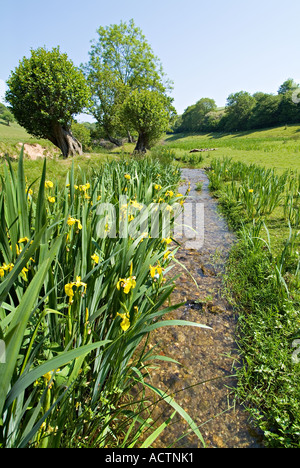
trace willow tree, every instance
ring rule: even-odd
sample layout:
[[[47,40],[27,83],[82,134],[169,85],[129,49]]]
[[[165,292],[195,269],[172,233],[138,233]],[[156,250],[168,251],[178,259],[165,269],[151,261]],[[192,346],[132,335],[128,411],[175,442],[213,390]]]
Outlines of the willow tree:
[[[168,128],[170,121],[175,110],[171,104],[171,100],[166,97],[157,91],[141,90],[134,90],[128,97],[124,103],[123,108],[123,112],[124,122],[132,129],[138,133],[138,140],[136,146],[135,151],[139,153],[144,153],[154,145]]]
[[[40,48],[31,51],[31,58],[24,57],[10,77],[7,82],[9,88],[6,94],[6,100],[10,103],[14,116],[19,124],[25,128],[32,135],[49,140],[60,149],[65,158],[71,155],[82,154],[82,144],[72,135],[71,126],[74,116],[82,111],[90,104],[90,91],[82,71],[74,66],[73,62],[68,59],[67,55],[60,52],[59,46],[50,51]]]
[[[92,104],[91,112],[105,132],[107,138],[118,145],[118,137],[127,135],[129,130],[122,118],[122,105],[133,90],[150,90],[159,92],[163,95],[167,95],[171,89],[171,82],[166,78],[160,61],[154,54],[140,28],[136,27],[134,21],[130,20],[129,24],[122,22],[118,25],[111,25],[107,27],[100,27],[97,32],[99,37],[93,41],[89,55],[89,61],[83,68],[92,92]]]

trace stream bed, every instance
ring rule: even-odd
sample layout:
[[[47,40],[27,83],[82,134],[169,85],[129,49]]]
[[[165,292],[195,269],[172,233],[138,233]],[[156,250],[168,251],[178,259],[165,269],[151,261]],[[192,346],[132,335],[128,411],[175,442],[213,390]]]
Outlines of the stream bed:
[[[183,326],[171,327],[163,327],[153,332],[150,346],[156,346],[156,354],[162,354],[177,360],[180,364],[161,362],[158,368],[151,371],[151,384],[170,395],[174,396],[175,401],[191,416],[199,428],[207,448],[262,448],[261,435],[256,433],[251,427],[248,414],[242,407],[234,404],[232,388],[236,386],[235,369],[239,356],[235,336],[237,318],[233,309],[225,297],[222,277],[226,260],[231,247],[235,241],[235,235],[230,231],[224,218],[219,214],[216,200],[210,195],[208,187],[209,183],[206,173],[201,169],[182,169],[182,183],[179,191],[184,194],[190,181],[190,194],[186,202],[204,204],[204,242],[201,248],[189,248],[188,240],[182,237],[176,258],[180,264],[176,263],[171,275],[181,274],[176,283],[176,287],[171,297],[171,304],[185,303],[181,307],[164,317],[165,320],[175,319],[192,321],[211,327],[210,329]],[[181,419],[175,417],[152,446],[158,448],[202,448],[203,444]],[[158,402],[152,415],[153,419],[163,422],[173,413],[173,409],[164,402]],[[196,185],[202,181],[202,191],[196,191]]]

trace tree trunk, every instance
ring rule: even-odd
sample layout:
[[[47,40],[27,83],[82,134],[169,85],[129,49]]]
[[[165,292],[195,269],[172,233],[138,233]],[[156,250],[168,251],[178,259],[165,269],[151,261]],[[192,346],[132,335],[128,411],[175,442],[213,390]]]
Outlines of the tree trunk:
[[[122,141],[121,141],[118,139],[113,137],[108,134],[107,137],[109,141],[119,147],[123,146],[122,145]]]
[[[127,131],[128,143],[134,143],[134,139],[130,132],[131,131]]]
[[[140,153],[146,153],[147,151],[148,146],[148,142],[146,137],[143,133],[139,133],[139,135],[137,143],[134,151]]]
[[[52,143],[60,149],[62,153],[64,158],[68,158],[70,156],[74,156],[77,154],[82,155],[82,146],[80,142],[73,136],[70,130],[65,130],[59,123],[55,123],[53,127],[53,135],[49,139]]]

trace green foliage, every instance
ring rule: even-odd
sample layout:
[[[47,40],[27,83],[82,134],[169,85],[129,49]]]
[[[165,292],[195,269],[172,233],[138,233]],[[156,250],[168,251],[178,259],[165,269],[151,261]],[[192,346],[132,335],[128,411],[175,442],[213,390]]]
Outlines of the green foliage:
[[[245,130],[264,128],[268,128],[285,124],[299,123],[300,119],[300,107],[298,101],[294,102],[293,94],[299,87],[297,83],[292,79],[287,79],[280,87],[277,95],[258,92],[252,95],[245,91],[230,94],[227,99],[225,110],[217,110],[214,108],[205,114],[204,118],[197,115],[197,107],[199,102],[187,108],[185,112],[173,127],[173,131],[177,133],[184,132],[213,132],[217,131],[226,132],[233,132]]]
[[[181,117],[181,121],[179,127],[177,123],[177,131],[180,132],[190,131],[191,132],[198,132],[205,128],[204,122],[206,117],[208,113],[215,111],[217,108],[215,101],[212,99],[206,98],[202,98],[194,105],[190,106],[186,109]]]
[[[89,129],[85,124],[81,123],[73,122],[71,126],[71,130],[73,135],[80,141],[83,147],[83,150],[86,151],[89,149],[91,141],[91,133]]]
[[[225,111],[224,122],[224,129],[227,131],[240,130],[245,128],[255,105],[255,98],[248,93],[249,92],[241,91],[240,92],[233,94],[228,95],[227,104]]]
[[[97,32],[99,37],[93,43],[89,54],[90,58],[88,63],[83,68],[92,91],[92,103],[91,112],[105,131],[107,137],[117,137],[126,134],[127,129],[122,120],[122,104],[132,90],[141,89],[150,89],[165,93],[170,89],[170,82],[165,79],[159,59],[154,55],[152,50],[141,30],[131,20],[128,24],[122,21],[119,25],[112,25],[108,27],[100,27]]]
[[[14,115],[19,124],[25,128],[29,133],[35,136],[48,139],[57,145],[55,128],[56,124],[68,132],[70,128],[73,116],[79,113],[88,105],[90,93],[83,75],[68,58],[66,54],[62,54],[58,47],[48,51],[42,48],[31,50],[31,58],[24,57],[10,77],[7,83],[9,88],[6,94],[6,100],[10,103]]]
[[[135,130],[139,135],[139,140],[137,144],[136,150],[143,152],[155,144],[166,130],[168,126],[172,109],[169,99],[157,91],[141,90],[134,90],[127,99],[123,106],[123,117],[129,128]]]
[[[300,406],[299,363],[294,362],[292,358],[293,351],[292,344],[299,331],[299,286],[300,282],[299,237],[299,177],[295,171],[286,171],[280,176],[272,169],[251,165],[226,158],[212,161],[212,170],[209,175],[212,190],[216,190],[223,212],[237,231],[238,241],[232,250],[227,267],[226,283],[231,297],[239,315],[237,332],[241,361],[237,371],[238,379],[237,396],[250,413],[255,424],[264,432],[266,446],[278,448],[299,448],[300,420]],[[278,218],[280,222],[277,229],[273,228]]]
[[[4,110],[4,111],[0,113],[0,119],[1,119],[6,122],[9,127],[10,123],[15,121],[14,115],[7,109]]]
[[[154,441],[158,433],[145,412],[145,399],[143,392],[155,354],[145,349],[150,331],[162,326],[191,325],[201,328],[200,324],[181,321],[161,321],[163,315],[177,307],[163,308],[174,287],[172,279],[164,277],[172,268],[172,259],[165,253],[169,248],[162,238],[150,238],[143,233],[135,237],[111,237],[108,230],[100,228],[107,222],[103,212],[97,212],[101,203],[111,203],[116,209],[116,218],[131,223],[138,214],[140,202],[148,204],[157,196],[156,183],[161,184],[160,197],[166,196],[170,207],[178,200],[175,194],[180,178],[180,170],[161,165],[157,160],[124,161],[105,164],[92,173],[87,180],[85,172],[75,174],[73,165],[62,186],[46,178],[46,160],[38,185],[38,190],[27,184],[21,152],[16,175],[9,160],[1,180],[0,205],[0,315],[1,337],[5,342],[8,360],[0,366],[0,444],[1,448],[52,447],[132,447],[139,443],[139,436],[148,429],[148,444]],[[168,395],[160,395],[184,418],[201,440],[201,436],[191,417]],[[163,269],[154,280],[150,268],[158,265]],[[127,205],[119,205],[120,195],[127,196]],[[174,195],[170,198],[169,188],[174,189]],[[136,398],[132,397],[134,387]]]
[[[0,119],[6,122],[7,125],[10,126],[10,122],[11,123],[15,121],[14,115],[12,113],[4,104],[0,103]]]

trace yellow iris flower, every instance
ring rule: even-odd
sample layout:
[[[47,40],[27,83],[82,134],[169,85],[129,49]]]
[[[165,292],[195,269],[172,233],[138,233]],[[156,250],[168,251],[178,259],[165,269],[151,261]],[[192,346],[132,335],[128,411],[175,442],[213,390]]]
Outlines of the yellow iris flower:
[[[129,315],[128,313],[121,313],[123,314],[118,313],[116,314],[122,318],[121,327],[123,331],[127,331],[128,330],[130,326],[130,322]]]
[[[117,284],[117,288],[119,291],[122,287],[125,294],[129,294],[130,290],[135,288],[136,286],[136,277],[132,276],[131,276],[126,279],[124,279],[120,278]]]
[[[91,256],[91,257],[93,261],[97,264],[99,263],[99,257],[96,253]]]

